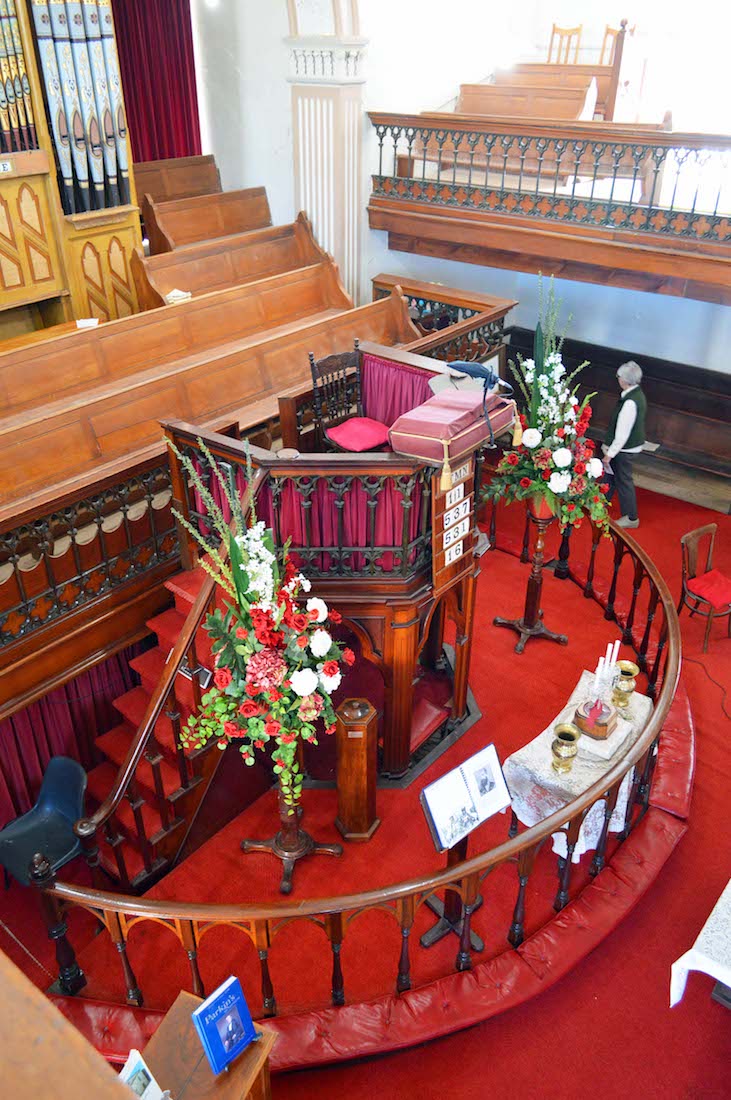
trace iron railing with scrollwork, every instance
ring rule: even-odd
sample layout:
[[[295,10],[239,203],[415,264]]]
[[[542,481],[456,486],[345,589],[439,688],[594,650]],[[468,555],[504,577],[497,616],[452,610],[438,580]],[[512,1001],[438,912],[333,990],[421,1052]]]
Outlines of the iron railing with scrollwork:
[[[170,508],[171,493],[169,468],[165,465],[154,465],[120,481],[0,533],[0,645],[9,645],[78,610],[147,571],[176,560],[179,547]]]
[[[549,123],[538,120],[492,119],[457,115],[370,113],[378,141],[378,170],[373,176],[373,197],[467,212],[496,214],[633,234],[649,234],[658,239],[688,241],[698,245],[723,245],[731,236],[731,136],[687,133],[609,123]]]

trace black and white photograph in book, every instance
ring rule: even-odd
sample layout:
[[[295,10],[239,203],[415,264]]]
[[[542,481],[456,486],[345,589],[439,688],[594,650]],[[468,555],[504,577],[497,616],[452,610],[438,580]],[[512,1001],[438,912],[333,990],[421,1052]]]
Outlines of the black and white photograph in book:
[[[480,824],[495,813],[510,806],[510,797],[494,745],[490,745],[471,757],[456,768],[422,790],[420,799],[436,848],[442,851],[454,846]]]
[[[230,1053],[236,1045],[244,1036],[244,1030],[238,1010],[234,1007],[224,1018],[217,1022],[217,1029],[226,1053]]]

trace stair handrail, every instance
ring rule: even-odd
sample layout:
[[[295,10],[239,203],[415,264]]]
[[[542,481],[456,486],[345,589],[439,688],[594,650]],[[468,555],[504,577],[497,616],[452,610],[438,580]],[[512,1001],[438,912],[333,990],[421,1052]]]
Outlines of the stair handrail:
[[[216,580],[206,573],[203,584],[186,619],[180,634],[168,658],[160,680],[151,698],[132,742],[123,762],[119,768],[112,790],[94,813],[77,821],[74,826],[74,832],[83,841],[88,842],[110,818],[122,800],[141,760],[181,668],[188,649],[203,620],[216,587]],[[244,517],[248,516],[252,500],[255,500],[269,476],[268,470],[258,468],[254,472],[251,494],[247,494],[247,501],[244,507]],[[224,562],[228,555],[228,546],[222,542],[218,551]]]

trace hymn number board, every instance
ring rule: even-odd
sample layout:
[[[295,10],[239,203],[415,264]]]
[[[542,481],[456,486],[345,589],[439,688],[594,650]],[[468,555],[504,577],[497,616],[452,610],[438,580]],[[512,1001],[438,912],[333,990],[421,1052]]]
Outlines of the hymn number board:
[[[441,473],[435,474],[432,480],[432,546],[434,595],[439,594],[473,567],[474,532],[474,455],[451,471],[451,486],[448,490],[441,489]]]

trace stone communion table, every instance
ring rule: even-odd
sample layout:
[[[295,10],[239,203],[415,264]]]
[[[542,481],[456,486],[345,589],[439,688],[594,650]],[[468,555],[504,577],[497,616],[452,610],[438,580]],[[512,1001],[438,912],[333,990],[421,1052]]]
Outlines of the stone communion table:
[[[534,739],[505,760],[503,770],[512,800],[512,807],[519,821],[528,827],[535,825],[572,802],[606,774],[622,753],[628,751],[636,741],[649,720],[653,707],[652,700],[636,691],[632,695],[625,716],[619,718],[615,730],[605,741],[597,741],[582,734],[571,771],[560,774],[552,769],[551,743],[554,739],[554,728],[559,723],[572,722],[577,706],[588,697],[593,678],[592,672],[584,671],[566,705],[552,722]],[[599,800],[591,809],[584,820],[571,862],[577,863],[584,853],[597,847],[604,819],[604,802]],[[619,832],[623,828],[633,769],[624,777],[610,822],[609,832]],[[567,847],[565,833],[555,833],[552,838],[554,851],[562,857],[566,857]]]

